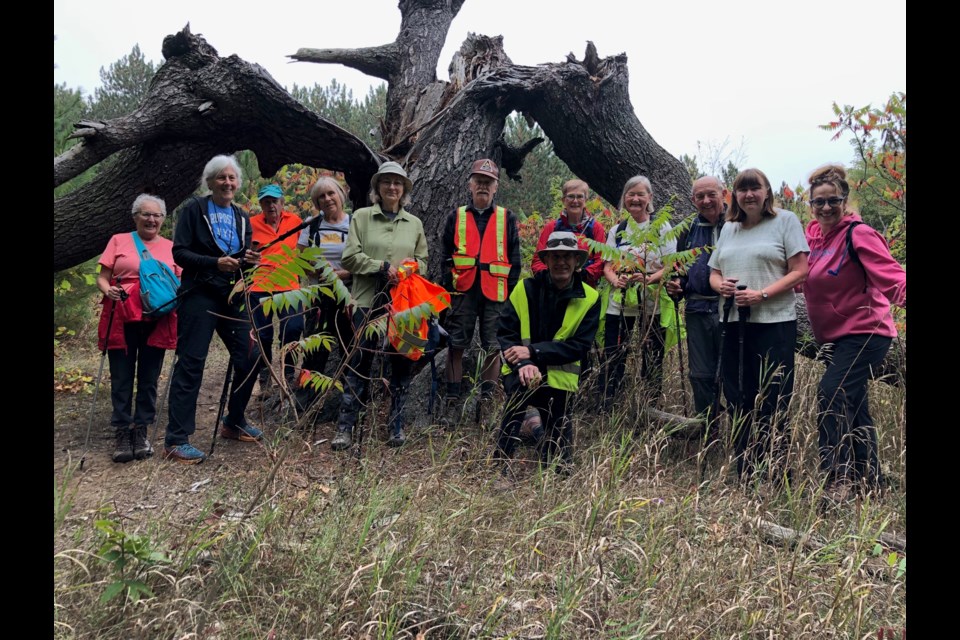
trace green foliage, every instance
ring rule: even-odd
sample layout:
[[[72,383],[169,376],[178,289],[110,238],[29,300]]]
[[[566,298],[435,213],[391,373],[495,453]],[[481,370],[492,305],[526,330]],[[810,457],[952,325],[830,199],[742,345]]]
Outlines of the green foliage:
[[[147,536],[131,534],[125,531],[121,523],[106,519],[95,520],[94,526],[101,543],[97,554],[102,563],[111,571],[111,579],[100,598],[100,603],[106,603],[123,593],[131,602],[136,602],[143,596],[153,597],[153,592],[143,579],[146,571],[159,564],[167,564],[171,561],[161,552],[156,549],[153,542]]]
[[[866,222],[884,233],[895,258],[905,265],[906,226],[906,92],[893,92],[883,107],[876,108],[869,105],[858,108],[847,105],[841,108],[834,102],[832,106],[835,120],[821,126],[821,129],[835,132],[832,139],[837,140],[845,134],[850,134],[855,156],[848,178],[851,187],[852,203]]]
[[[98,291],[96,287],[96,274],[99,257],[97,257],[72,268],[54,273],[53,280],[54,307],[53,314],[53,328],[56,338],[60,339],[70,337],[91,319],[95,307],[94,299]]]
[[[354,99],[352,90],[333,79],[328,87],[317,85],[310,87],[301,87],[295,84],[290,92],[293,97],[315,113],[355,135],[374,149],[380,149],[380,124],[384,117],[386,109],[386,87],[383,83],[375,87],[371,87],[366,97],[361,100]]]
[[[56,157],[77,143],[77,140],[68,140],[69,135],[73,132],[73,124],[85,117],[87,107],[79,90],[71,89],[64,84],[60,85],[54,84],[54,146],[53,155]]]
[[[517,214],[543,214],[544,212],[559,213],[560,198],[556,196],[562,183],[575,177],[573,173],[555,153],[552,144],[549,140],[545,140],[532,150],[525,158],[521,172],[522,180],[509,179],[505,172],[501,172],[501,177],[498,189],[497,201],[510,208]],[[524,117],[517,113],[513,113],[505,120],[504,139],[507,144],[518,147],[534,137],[547,138],[538,125],[529,125]]]
[[[672,240],[676,240],[695,220],[697,214],[691,214],[686,218],[661,236],[661,229],[670,221],[674,211],[673,203],[675,198],[671,198],[650,220],[650,224],[642,227],[625,211],[621,212],[621,218],[628,222],[623,234],[629,244],[622,247],[612,247],[604,242],[599,242],[589,238],[585,239],[591,251],[599,252],[604,261],[614,262],[617,269],[633,272],[644,270],[643,259],[630,249],[646,246],[651,252]],[[681,269],[694,261],[701,250],[697,248],[681,252],[667,254],[662,257],[665,272]],[[615,225],[611,225],[607,233],[612,233]]]
[[[100,68],[100,77],[103,86],[95,89],[89,107],[91,118],[106,120],[130,114],[138,107],[146,96],[151,82],[158,68],[154,63],[145,59],[138,45],[134,45],[130,53],[110,65],[107,69]]]
[[[706,175],[701,170],[698,164],[696,156],[690,156],[686,154],[682,154],[679,159],[684,166],[690,176],[691,184],[698,179]]]

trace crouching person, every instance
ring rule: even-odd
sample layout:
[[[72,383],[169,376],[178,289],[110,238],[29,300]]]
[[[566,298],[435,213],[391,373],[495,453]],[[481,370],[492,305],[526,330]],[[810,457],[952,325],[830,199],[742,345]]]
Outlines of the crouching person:
[[[540,445],[541,462],[545,462],[558,454],[566,468],[572,460],[573,428],[568,414],[573,394],[578,388],[581,360],[588,352],[599,326],[598,291],[582,282],[580,271],[589,254],[579,248],[576,236],[570,232],[555,232],[550,234],[545,247],[537,253],[548,268],[520,282],[511,294],[500,318],[498,340],[504,361],[502,372],[508,399],[496,446],[496,456],[505,462],[504,474],[509,476],[508,462],[519,440],[518,434],[528,404],[540,411],[545,433]]]

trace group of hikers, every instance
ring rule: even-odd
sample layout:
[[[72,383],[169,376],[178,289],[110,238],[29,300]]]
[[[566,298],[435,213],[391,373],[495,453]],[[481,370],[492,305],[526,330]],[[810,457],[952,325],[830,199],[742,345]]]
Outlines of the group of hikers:
[[[625,361],[632,344],[638,344],[646,406],[656,404],[661,397],[667,330],[663,306],[683,300],[688,374],[695,408],[707,434],[716,435],[722,414],[729,414],[739,477],[789,480],[785,453],[789,443],[788,406],[794,385],[794,348],[797,336],[796,291],[805,293],[810,324],[827,364],[818,392],[819,453],[828,491],[845,494],[882,485],[876,432],[868,411],[867,383],[896,336],[890,304],[905,305],[905,271],[891,255],[884,238],[849,207],[850,188],[842,166],[825,165],[809,176],[811,220],[805,231],[795,213],[775,207],[770,180],[757,168],[739,172],[729,192],[719,178],[701,177],[692,184],[695,219],[680,232],[661,219],[653,227],[654,185],[641,174],[626,181],[618,206],[626,218],[608,230],[585,209],[591,191],[583,180],[569,180],[562,186],[562,212],[542,229],[528,278],[523,278],[517,215],[496,201],[500,169],[491,158],[472,161],[467,187],[471,201],[448,212],[440,237],[443,294],[448,306],[440,333],[447,335],[445,382],[438,423],[452,429],[461,421],[466,397],[464,359],[479,326],[479,406],[485,414],[502,407],[494,452],[506,481],[525,415],[536,409],[541,423],[535,434],[542,462],[554,460],[561,471],[572,463],[572,402],[587,369],[598,368],[597,412],[625,403]],[[164,200],[144,193],[133,202],[134,232],[114,235],[101,257],[97,284],[104,297],[99,348],[109,355],[116,463],[145,458],[154,453],[147,431],[156,418],[158,380],[165,350],[176,349],[162,456],[190,465],[207,457],[188,441],[196,428],[197,402],[210,343],[216,331],[229,352],[225,414],[218,418],[219,437],[244,442],[261,441],[264,432],[244,415],[255,386],[287,385],[302,410],[319,396],[310,376],[324,373],[331,350],[322,348],[304,352],[298,369],[295,349],[285,348],[279,378],[273,378],[274,315],[278,316],[281,346],[318,333],[329,335],[347,360],[332,449],[339,452],[351,447],[359,415],[369,398],[372,362],[379,352],[389,367],[388,446],[402,446],[407,438],[406,407],[413,364],[407,345],[361,329],[391,311],[391,291],[411,273],[427,274],[429,247],[421,220],[406,210],[414,186],[401,164],[385,161],[371,179],[368,206],[346,214],[347,189],[333,177],[319,177],[308,193],[317,213],[307,223],[285,209],[281,186],[267,183],[257,194],[262,213],[250,216],[234,202],[243,177],[234,157],[219,154],[206,164],[199,184],[204,195],[191,197],[180,210],[172,242],[158,234],[167,212]],[[176,310],[156,314],[149,303],[144,268],[155,260],[179,277]],[[274,294],[324,282],[324,277],[339,280],[350,296],[318,295],[312,306],[268,304]],[[304,283],[281,268],[296,248],[316,247],[320,257]],[[501,379],[507,402],[494,403]]]

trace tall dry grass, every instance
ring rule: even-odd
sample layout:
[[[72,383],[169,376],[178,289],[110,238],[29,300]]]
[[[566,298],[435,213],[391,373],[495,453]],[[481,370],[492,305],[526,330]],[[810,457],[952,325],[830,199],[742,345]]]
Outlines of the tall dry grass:
[[[871,409],[880,433],[881,457],[893,485],[888,492],[838,506],[824,506],[816,452],[816,386],[823,366],[802,359],[792,406],[794,483],[782,491],[737,485],[728,446],[683,442],[641,422],[638,404],[627,399],[611,416],[577,412],[576,465],[569,477],[520,459],[513,490],[495,491],[496,470],[488,462],[494,427],[466,425],[450,433],[432,429],[416,432],[399,452],[386,447],[379,432],[368,431],[359,454],[334,455],[304,434],[276,426],[259,468],[238,468],[212,460],[194,470],[159,461],[146,462],[143,497],[162,486],[182,489],[155,509],[130,509],[134,498],[104,493],[102,517],[116,521],[169,556],[171,563],[133,566],[156,595],[133,602],[119,598],[102,605],[98,599],[118,573],[98,556],[99,539],[87,514],[74,508],[78,483],[76,468],[67,465],[55,475],[54,636],[67,638],[875,638],[879,628],[906,628],[904,566],[891,565],[889,548],[876,549],[879,533],[906,531],[904,390],[871,382]],[[681,411],[676,351],[668,352],[663,409]],[[798,532],[803,538],[793,545],[771,543],[761,524],[775,523]],[[195,494],[185,489],[193,479],[211,475],[215,481]],[[636,363],[630,360],[626,388],[636,391]],[[523,447],[517,456],[533,458],[533,448]]]

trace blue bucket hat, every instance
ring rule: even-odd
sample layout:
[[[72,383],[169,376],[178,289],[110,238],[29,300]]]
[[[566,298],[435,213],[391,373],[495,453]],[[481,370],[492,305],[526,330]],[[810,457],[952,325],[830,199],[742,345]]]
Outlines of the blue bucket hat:
[[[258,200],[260,200],[266,197],[273,197],[283,200],[283,193],[280,187],[275,184],[267,184],[260,189],[257,196]]]

